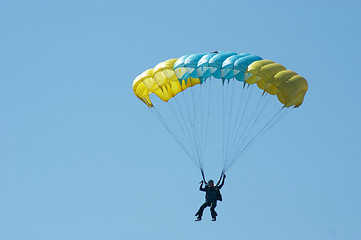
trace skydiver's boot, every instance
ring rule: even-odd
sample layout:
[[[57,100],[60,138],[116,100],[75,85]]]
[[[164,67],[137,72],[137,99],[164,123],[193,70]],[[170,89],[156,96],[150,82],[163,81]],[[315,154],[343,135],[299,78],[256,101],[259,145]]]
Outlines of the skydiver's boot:
[[[196,216],[198,217],[194,220],[197,221],[201,221],[202,219],[200,216]]]
[[[212,220],[210,221],[216,221],[216,217],[212,217]]]

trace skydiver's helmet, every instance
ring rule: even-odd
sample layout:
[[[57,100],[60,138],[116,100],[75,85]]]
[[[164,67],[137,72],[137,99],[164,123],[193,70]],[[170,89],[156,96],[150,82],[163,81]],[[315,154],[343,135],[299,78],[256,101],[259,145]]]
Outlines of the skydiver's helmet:
[[[209,180],[207,184],[209,187],[213,187],[214,185],[214,181],[213,180]]]

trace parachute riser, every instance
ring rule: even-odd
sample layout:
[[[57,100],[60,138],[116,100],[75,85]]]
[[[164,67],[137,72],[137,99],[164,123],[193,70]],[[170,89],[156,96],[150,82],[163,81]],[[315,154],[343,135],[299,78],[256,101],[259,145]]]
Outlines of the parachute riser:
[[[216,185],[217,186],[220,184],[223,177],[225,173],[225,170],[222,170],[220,177]],[[205,178],[204,170],[203,169],[199,170],[201,171],[201,173],[203,180],[204,183],[207,184],[207,182]]]
[[[207,184],[204,173],[204,171],[205,170],[201,169],[201,173],[203,180],[204,183]]]
[[[222,178],[225,172],[225,170],[222,170],[220,177],[216,185],[217,187],[221,182]]]

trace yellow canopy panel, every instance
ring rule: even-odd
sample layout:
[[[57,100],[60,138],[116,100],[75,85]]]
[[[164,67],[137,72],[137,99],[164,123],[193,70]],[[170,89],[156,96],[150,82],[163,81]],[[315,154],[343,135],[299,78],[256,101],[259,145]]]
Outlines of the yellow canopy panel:
[[[302,77],[293,71],[287,69],[283,66],[270,60],[259,60],[261,61],[256,61],[249,65],[245,73],[245,82],[252,84],[256,83],[259,88],[263,90],[272,95],[277,95],[278,99],[282,103],[287,107],[293,106],[298,107],[302,104],[305,95],[308,89],[308,84],[306,80]]]
[[[149,69],[144,72],[135,78],[133,82],[133,90],[136,96],[141,100],[149,107],[154,107],[148,96],[152,93],[156,94],[162,101],[166,102],[180,92],[190,87],[200,83],[200,80],[197,78],[190,78],[186,83],[183,79],[181,83],[176,76],[173,70],[174,64],[178,59],[170,59],[156,65],[153,69]]]

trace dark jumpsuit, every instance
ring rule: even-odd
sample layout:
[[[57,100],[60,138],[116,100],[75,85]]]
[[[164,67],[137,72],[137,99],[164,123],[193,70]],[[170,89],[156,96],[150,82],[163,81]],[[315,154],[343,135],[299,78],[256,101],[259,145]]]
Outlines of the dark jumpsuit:
[[[196,214],[196,216],[202,217],[204,209],[209,206],[210,206],[210,209],[212,218],[215,218],[217,215],[215,209],[217,205],[217,200],[222,200],[219,189],[220,190],[224,184],[224,178],[220,186],[216,186],[212,187],[205,186],[203,189],[203,182],[200,186],[199,190],[201,191],[205,191],[206,193],[206,199],[205,203],[201,205],[201,206]]]

